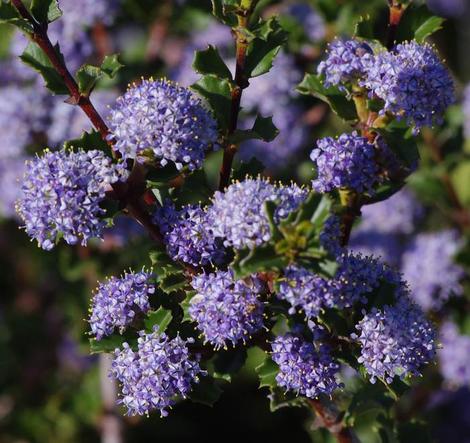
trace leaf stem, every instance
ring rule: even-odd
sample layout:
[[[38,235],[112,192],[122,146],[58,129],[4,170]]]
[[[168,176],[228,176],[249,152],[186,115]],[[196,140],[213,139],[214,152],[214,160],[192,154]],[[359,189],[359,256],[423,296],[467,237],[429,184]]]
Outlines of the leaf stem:
[[[388,50],[391,50],[395,44],[398,28],[404,12],[406,8],[406,5],[401,4],[393,0],[389,0],[389,17],[388,32],[386,46]]]

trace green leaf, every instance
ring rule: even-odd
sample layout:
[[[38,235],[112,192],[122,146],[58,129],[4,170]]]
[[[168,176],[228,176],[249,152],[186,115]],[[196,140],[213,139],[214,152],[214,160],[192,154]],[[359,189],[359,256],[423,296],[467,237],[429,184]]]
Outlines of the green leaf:
[[[195,56],[193,63],[193,68],[198,72],[203,75],[208,74],[212,74],[218,77],[227,79],[232,81],[232,76],[230,71],[218,52],[217,48],[211,45],[210,44],[206,50],[196,51]]]
[[[101,71],[109,78],[114,78],[120,69],[124,66],[119,60],[119,54],[113,54],[109,55],[106,55],[101,65]]]
[[[30,42],[23,53],[20,57],[22,61],[41,74],[45,81],[47,87],[53,94],[64,95],[68,95],[69,92],[63,80],[54,68],[46,55],[39,46],[32,42]],[[63,56],[60,51],[58,43],[54,48],[58,56],[63,60]]]
[[[43,24],[52,22],[56,20],[62,16],[62,12],[59,7],[59,4],[57,0],[32,0],[31,7],[31,12],[34,17],[38,22]]]
[[[226,130],[228,128],[231,110],[231,87],[229,81],[226,79],[221,79],[213,75],[206,75],[190,87],[206,99],[214,114],[218,121],[221,128]]]
[[[166,293],[170,294],[179,290],[187,286],[187,280],[185,276],[181,273],[174,273],[176,274],[167,275],[163,276],[158,279],[159,287]]]
[[[279,270],[287,265],[287,258],[283,256],[277,256],[275,251],[274,246],[268,244],[266,245],[259,246],[251,250],[246,249],[239,252],[235,258],[234,262],[232,264],[236,279],[240,279],[257,272],[264,272],[274,270]]]
[[[441,17],[433,16],[426,20],[415,32],[415,40],[419,42],[419,43],[423,43],[427,38],[442,28],[442,24],[444,23],[445,19]]]
[[[252,157],[248,162],[241,162],[235,169],[232,175],[234,180],[243,180],[248,176],[255,177],[262,172],[265,168],[263,164],[256,158]]]
[[[411,133],[408,128],[389,126],[388,128],[377,130],[385,139],[389,148],[395,153],[399,160],[401,160],[403,165],[412,170],[414,170],[420,158],[419,152],[415,137]]]
[[[373,28],[373,24],[370,15],[364,15],[366,16],[361,16],[356,24],[354,33],[355,37],[363,38],[366,39],[371,40],[375,39],[374,31]]]
[[[109,56],[106,56],[101,66],[99,67],[87,64],[81,66],[76,75],[80,92],[84,95],[88,96],[94,88],[99,80],[104,76],[112,79],[123,65],[118,60],[118,54],[114,54]]]
[[[228,25],[232,27],[237,24],[237,19],[234,13],[235,8],[235,4],[231,5],[227,3],[227,0],[211,0],[212,6],[212,14],[220,20]]]
[[[281,26],[277,17],[271,17],[269,20],[260,22],[260,25],[252,31],[255,37],[250,43],[247,52],[245,70],[247,77],[256,77],[266,73],[271,69],[273,62],[281,47],[286,41],[288,34]]]
[[[147,313],[147,317],[144,321],[145,327],[149,332],[153,331],[156,326],[159,333],[163,333],[172,321],[173,316],[171,311],[161,307],[155,311],[151,311]]]
[[[374,204],[386,200],[391,197],[398,192],[405,186],[406,182],[394,183],[390,182],[382,185],[378,188],[374,195],[366,200],[365,204],[369,205],[370,204]]]
[[[335,87],[325,88],[322,83],[321,79],[318,75],[306,73],[302,81],[298,86],[297,89],[301,94],[308,95],[312,95],[329,104],[333,111],[340,117],[347,121],[357,120],[357,115],[354,103],[346,98],[345,94]]]
[[[433,16],[431,12],[426,5],[417,6],[415,5],[410,5],[405,12],[398,28],[396,41],[399,42],[410,41],[414,39],[421,43],[428,37],[437,31],[442,28],[444,20],[443,18]]]
[[[0,23],[7,23],[17,27],[23,31],[29,34],[33,33],[33,25],[26,20],[22,18],[14,6],[10,3],[6,3],[2,0],[0,0]]]
[[[120,348],[123,343],[127,341],[125,337],[121,335],[114,334],[108,337],[103,338],[100,340],[93,338],[89,340],[90,346],[90,354],[103,353],[110,353],[114,352],[116,348]]]
[[[89,65],[84,65],[77,71],[76,75],[79,88],[81,94],[88,96],[91,92],[95,86],[97,82],[102,75],[102,72],[100,68],[95,66]]]
[[[260,382],[259,388],[266,387],[273,387],[277,386],[276,381],[276,377],[279,371],[279,366],[267,355],[263,363],[255,368],[259,378]]]
[[[287,407],[298,407],[303,408],[309,405],[306,398],[297,396],[291,393],[286,393],[280,388],[275,387],[271,388],[270,401],[270,409],[272,413],[280,409]]]
[[[219,399],[223,391],[221,387],[225,383],[223,380],[215,379],[209,376],[204,377],[200,378],[199,382],[194,385],[189,397],[193,402],[203,404],[207,406],[213,406]]]
[[[215,373],[219,378],[228,378],[232,375],[237,373],[244,365],[247,358],[247,353],[246,348],[241,347],[237,348],[220,351],[217,353],[213,360],[213,364]]]
[[[87,151],[96,149],[101,150],[107,150],[109,147],[107,143],[103,139],[100,133],[94,129],[89,132],[83,132],[80,138],[66,141],[64,143],[64,147],[68,149],[70,148],[81,149]]]
[[[269,142],[275,139],[279,133],[279,131],[273,123],[271,116],[267,117],[263,117],[258,113],[252,129],[246,130],[236,130],[234,134],[230,138],[230,142],[237,144],[250,139],[256,139],[265,141]]]

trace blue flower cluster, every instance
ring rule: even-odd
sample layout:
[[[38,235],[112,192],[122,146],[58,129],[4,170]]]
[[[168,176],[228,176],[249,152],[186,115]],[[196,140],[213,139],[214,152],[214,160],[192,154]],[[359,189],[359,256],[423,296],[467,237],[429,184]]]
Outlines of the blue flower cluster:
[[[366,89],[370,98],[379,98],[385,103],[381,113],[389,112],[399,119],[404,119],[417,132],[424,126],[431,126],[441,123],[443,115],[448,106],[454,102],[454,88],[452,79],[447,69],[439,58],[433,47],[428,44],[420,44],[415,41],[396,45],[390,52],[384,50],[374,54],[372,50],[366,43],[355,40],[336,40],[330,44],[327,59],[319,64],[318,73],[323,75],[325,79],[325,86],[338,85],[342,90],[353,85]]]
[[[191,357],[187,344],[193,340],[184,341],[180,336],[171,339],[165,334],[159,334],[156,330],[149,334],[141,330],[136,352],[132,349],[128,343],[124,343],[121,349],[115,350],[111,373],[120,382],[122,394],[120,401],[127,409],[129,415],[143,415],[155,410],[160,410],[161,416],[167,416],[167,411],[175,402],[176,397],[186,397],[192,389],[192,384],[198,382],[198,376],[204,374],[200,367],[197,359]]]
[[[278,385],[296,393],[311,398],[315,398],[322,394],[331,395],[338,388],[342,386],[337,379],[337,374],[341,366],[332,359],[329,348],[323,344],[318,345],[305,341],[301,336],[294,334],[287,334],[287,335],[276,337],[272,344],[272,358],[275,363],[279,365],[279,372],[276,377],[276,380]]]
[[[374,308],[369,312],[365,314],[363,319],[356,325],[356,329],[360,331],[360,335],[352,334],[352,338],[357,340],[361,345],[361,355],[357,361],[363,364],[373,384],[377,379],[382,379],[388,383],[392,382],[395,375],[403,377],[410,375],[419,375],[422,366],[433,361],[436,351],[436,341],[435,332],[431,325],[426,319],[421,310],[414,305],[405,297],[401,297],[394,306],[387,305],[380,309]]]
[[[325,76],[325,86],[339,86],[344,89],[344,85],[356,81],[361,78],[366,74],[368,65],[373,57],[373,52],[368,44],[357,40],[348,40],[336,39],[330,43],[327,49],[327,59],[321,62],[318,67],[318,74]]]
[[[307,196],[307,191],[294,184],[289,186],[275,185],[266,180],[259,178],[255,179],[247,178],[243,181],[231,184],[224,192],[216,192],[211,205],[208,209],[208,219],[214,223],[211,227],[215,236],[223,238],[225,246],[231,246],[238,250],[245,247],[252,248],[268,241],[271,235],[269,226],[269,222],[264,210],[264,202],[271,201],[278,203],[274,216],[277,222],[286,217],[293,211],[297,209]]]
[[[244,342],[263,327],[263,316],[264,306],[259,297],[265,289],[263,282],[255,277],[243,280],[235,280],[231,271],[218,271],[215,273],[198,275],[193,278],[191,284],[197,293],[191,300],[189,310],[190,317],[197,323],[197,328],[203,332],[205,342],[211,343],[216,349],[226,348],[230,342],[234,346],[241,341]]]
[[[310,319],[318,317],[323,308],[333,306],[335,302],[335,295],[330,281],[305,269],[294,266],[291,266],[284,270],[284,275],[280,281],[277,293],[278,298],[286,300],[292,307],[289,312],[293,314],[298,310],[304,313],[306,317]]]
[[[150,309],[149,296],[155,292],[155,286],[149,281],[152,274],[142,271],[137,273],[133,272],[126,273],[120,278],[112,277],[103,283],[100,283],[93,297],[91,310],[91,314],[89,320],[92,334],[99,340],[117,330],[122,334],[126,328],[131,324],[139,313],[145,313]]]
[[[470,384],[470,366],[468,363],[470,352],[470,336],[466,335],[460,334],[457,327],[454,323],[447,321],[441,326],[439,338],[443,347],[437,351],[440,368],[440,371],[446,383],[453,387],[465,386]]]
[[[63,150],[58,152],[45,151],[44,155],[27,162],[25,175],[22,187],[22,195],[17,208],[19,214],[24,222],[26,231],[30,237],[37,240],[40,247],[49,251],[62,236],[68,244],[75,244],[80,240],[82,245],[86,245],[88,240],[92,237],[101,237],[105,222],[100,218],[105,212],[100,205],[111,185],[127,177],[127,171],[120,165],[115,165],[103,152],[95,150],[87,151],[79,150],[75,152]]]
[[[327,137],[317,141],[317,147],[312,152],[310,158],[315,163],[317,172],[317,178],[311,183],[316,191],[323,193],[330,192],[337,189],[345,188],[361,192],[367,192],[372,193],[375,185],[379,183],[379,168],[375,160],[376,151],[374,145],[370,143],[366,138],[358,135],[356,131],[351,134],[343,134],[337,138]]]
[[[453,295],[459,296],[463,294],[463,288],[461,282],[465,275],[464,269],[454,261],[454,257],[461,245],[458,233],[451,230],[445,230],[440,232],[422,233],[415,236],[403,254],[402,265],[402,271],[411,288],[413,298],[424,310],[439,310],[446,301]]]
[[[389,112],[400,119],[404,118],[417,133],[422,126],[431,126],[442,123],[442,117],[448,106],[454,102],[454,90],[453,81],[447,69],[442,63],[434,49],[428,44],[421,45],[413,41],[411,42],[397,45],[392,52],[379,52],[368,66],[366,78],[361,84],[370,91],[370,97],[378,97],[384,101],[383,112]]]
[[[124,95],[118,98],[110,113],[109,122],[111,132],[110,139],[115,141],[115,149],[120,152],[124,159],[135,159],[140,162],[157,160],[162,167],[172,161],[179,170],[185,165],[192,169],[200,168],[204,159],[206,151],[217,148],[218,131],[216,121],[200,99],[188,89],[166,80],[144,80],[140,84],[133,84]]]
[[[221,265],[226,261],[226,252],[221,239],[215,237],[208,221],[206,211],[199,205],[187,205],[178,211],[170,201],[166,201],[164,206],[157,209],[154,216],[154,221],[158,225],[163,236],[168,253],[170,257],[177,261],[182,261],[194,266]]]

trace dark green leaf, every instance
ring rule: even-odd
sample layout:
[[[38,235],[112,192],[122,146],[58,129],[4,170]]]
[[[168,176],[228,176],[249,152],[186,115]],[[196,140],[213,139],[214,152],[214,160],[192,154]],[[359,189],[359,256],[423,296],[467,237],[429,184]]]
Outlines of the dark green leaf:
[[[212,11],[213,15],[223,22],[232,27],[237,24],[237,20],[236,16],[233,12],[235,7],[230,7],[233,5],[228,4],[226,0],[211,0],[212,6]]]
[[[230,376],[237,373],[241,369],[245,363],[247,357],[247,353],[246,348],[236,348],[234,349],[224,350],[217,353],[213,360],[213,364],[215,373],[222,378],[227,375]]]
[[[225,79],[221,79],[213,75],[205,75],[197,82],[190,87],[206,99],[214,114],[218,121],[221,128],[226,129],[228,128],[231,109],[231,87],[229,81]]]
[[[262,364],[256,367],[256,371],[258,375],[260,382],[259,388],[266,387],[276,387],[276,377],[279,371],[279,366],[267,355],[266,358]]]
[[[258,113],[252,129],[246,130],[236,130],[230,139],[231,142],[237,144],[250,139],[257,139],[262,140],[267,142],[271,141],[275,139],[279,133],[279,131],[273,123],[271,116],[267,117],[263,117]]]
[[[95,66],[89,65],[84,65],[77,71],[76,75],[79,88],[81,94],[88,96],[95,86],[100,77],[102,76],[102,72],[100,68]]]
[[[10,3],[6,3],[2,0],[0,2],[0,23],[7,23],[13,25],[17,27],[23,31],[30,34],[33,32],[33,28],[32,24],[22,18],[21,17],[15,7]]]
[[[172,274],[163,276],[158,279],[159,287],[165,292],[170,294],[183,288],[187,285],[187,280],[185,276],[181,273]]]
[[[32,0],[31,7],[31,12],[35,19],[40,23],[50,23],[56,20],[61,17],[62,13],[59,7],[59,4],[57,0]]]
[[[196,51],[195,56],[193,63],[194,69],[201,74],[205,75],[208,74],[212,74],[218,77],[223,78],[230,80],[233,78],[229,69],[219,54],[217,49],[213,46],[209,45],[207,49],[199,51]]]
[[[443,19],[439,17],[435,17],[427,7],[426,5],[417,6],[415,5],[410,5],[405,12],[398,28],[397,37],[397,42],[409,41],[415,39],[419,42],[421,42],[435,32],[442,28]]]
[[[275,251],[274,246],[268,244],[257,247],[252,250],[243,250],[238,253],[232,265],[236,279],[240,279],[257,272],[264,272],[274,270],[279,270],[287,265],[287,259],[283,256],[277,256]]]
[[[354,35],[357,37],[366,39],[370,40],[375,38],[372,21],[369,15],[364,16],[360,17],[357,23],[356,22]]]
[[[329,104],[332,109],[337,115],[345,120],[350,121],[357,120],[357,115],[354,103],[346,98],[345,94],[335,87],[325,88],[322,83],[321,79],[318,75],[306,73],[302,82],[298,85],[297,90],[301,93],[307,95],[312,95]]]
[[[405,185],[405,181],[400,183],[388,183],[380,186],[372,197],[368,198],[365,203],[366,205],[377,203],[386,200],[401,190]]]
[[[111,79],[114,78],[118,71],[124,66],[119,60],[119,55],[117,54],[113,54],[109,55],[106,55],[101,65],[101,69],[104,74]]]
[[[155,311],[150,311],[144,321],[145,327],[149,332],[153,331],[156,326],[156,330],[160,333],[163,333],[171,322],[173,318],[172,312],[161,307]]]
[[[260,22],[259,26],[253,30],[254,38],[250,43],[247,52],[245,70],[247,77],[257,77],[269,71],[275,58],[279,51],[281,46],[287,40],[287,34],[281,26],[277,17],[271,17],[269,20]]]
[[[108,145],[103,139],[99,132],[95,130],[91,130],[90,132],[83,132],[80,138],[66,141],[64,144],[64,148],[69,148],[82,149],[86,151],[96,149],[101,150],[105,150],[110,149]]]
[[[192,401],[196,403],[200,403],[209,406],[213,406],[219,399],[223,391],[221,387],[225,382],[221,380],[215,379],[209,376],[201,377],[199,383],[194,385],[189,397]]]
[[[235,169],[232,175],[235,180],[243,180],[248,176],[255,177],[262,172],[265,168],[263,164],[257,159],[254,157],[247,162],[241,162]]]
[[[300,407],[302,408],[308,406],[307,398],[297,396],[291,393],[285,393],[283,389],[275,387],[276,388],[271,388],[270,401],[270,410],[273,412],[286,407]]]
[[[85,95],[89,95],[96,85],[96,84],[103,76],[107,76],[109,78],[113,78],[123,65],[118,60],[118,54],[113,54],[115,55],[106,56],[101,66],[99,67],[87,64],[80,67],[76,74],[80,92]]]
[[[97,340],[93,338],[89,340],[90,344],[90,354],[103,353],[112,353],[116,348],[120,348],[126,340],[125,336],[115,334],[108,337],[102,338],[101,340]]]
[[[41,74],[45,81],[47,87],[53,94],[64,95],[68,95],[69,92],[64,82],[51,63],[48,58],[39,46],[32,42],[30,42],[23,53],[20,57],[24,63],[25,63]],[[64,59],[57,43],[55,50],[59,58]]]

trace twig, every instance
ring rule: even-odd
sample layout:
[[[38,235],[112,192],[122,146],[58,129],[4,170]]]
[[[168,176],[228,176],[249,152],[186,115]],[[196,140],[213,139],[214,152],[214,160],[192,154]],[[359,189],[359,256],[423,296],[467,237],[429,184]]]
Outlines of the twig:
[[[388,50],[392,49],[395,43],[397,34],[398,27],[404,12],[407,6],[398,3],[394,0],[389,0],[389,19],[387,41],[386,46]]]
[[[48,58],[56,71],[60,75],[70,94],[70,104],[79,106],[83,110],[90,120],[93,125],[99,132],[104,140],[108,143],[115,158],[119,158],[119,153],[113,150],[113,142],[109,139],[110,131],[108,127],[96,109],[88,96],[81,94],[77,83],[67,68],[65,63],[59,56],[48,36],[46,27],[36,21],[32,16],[21,0],[11,0],[13,4],[21,16],[31,24],[33,28],[32,40],[39,46]],[[135,185],[129,186],[129,183],[117,183],[112,185],[115,197],[127,208],[128,213],[138,221],[149,233],[154,240],[161,243],[162,239],[160,231],[153,223],[145,208],[140,195],[135,195]]]
[[[344,426],[341,415],[337,410],[333,403],[326,404],[325,402],[317,399],[310,399],[309,403],[319,421],[321,426],[325,428],[337,439],[338,443],[355,443],[359,442],[351,428]]]
[[[240,110],[240,104],[243,90],[250,85],[245,75],[246,55],[248,44],[247,40],[242,31],[247,28],[250,16],[257,1],[251,0],[246,0],[246,8],[238,12],[238,27],[235,31],[236,49],[236,67],[234,80],[235,84],[231,93],[231,108],[229,124],[227,132],[227,145],[225,146],[222,164],[220,172],[219,189],[221,192],[227,187],[230,181],[231,172],[233,160],[237,150],[237,145],[229,141],[229,137],[237,130],[238,118]]]

